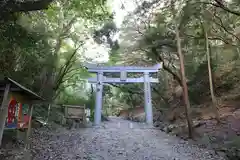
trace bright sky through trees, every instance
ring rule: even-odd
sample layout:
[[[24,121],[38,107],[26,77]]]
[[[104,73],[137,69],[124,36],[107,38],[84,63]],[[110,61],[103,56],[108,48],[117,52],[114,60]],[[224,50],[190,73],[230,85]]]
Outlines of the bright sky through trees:
[[[114,13],[114,21],[117,27],[117,28],[121,29],[124,19],[127,15],[135,10],[138,5],[142,0],[108,0],[108,5],[113,13]],[[101,63],[102,62],[107,62],[109,58],[108,51],[110,50],[104,45],[95,44],[97,43],[91,38],[85,43],[84,48],[88,48],[87,49],[84,55],[86,59],[91,59],[92,61]],[[114,39],[119,39],[119,33],[116,33],[116,35],[114,35]],[[151,0],[147,0],[149,1]]]

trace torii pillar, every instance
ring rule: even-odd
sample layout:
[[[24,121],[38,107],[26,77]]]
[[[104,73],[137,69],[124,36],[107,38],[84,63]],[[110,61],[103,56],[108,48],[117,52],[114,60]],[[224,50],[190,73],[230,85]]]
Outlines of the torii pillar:
[[[103,92],[103,84],[102,80],[103,78],[103,74],[102,72],[98,72],[97,75],[96,93],[95,107],[94,116],[94,124],[96,125],[100,125],[101,121],[102,106]]]
[[[150,77],[149,78],[149,74],[148,72],[144,72],[144,99],[145,105],[144,105],[146,117],[146,123],[150,126],[154,125],[153,124],[153,115],[151,97],[151,84],[149,79]]]

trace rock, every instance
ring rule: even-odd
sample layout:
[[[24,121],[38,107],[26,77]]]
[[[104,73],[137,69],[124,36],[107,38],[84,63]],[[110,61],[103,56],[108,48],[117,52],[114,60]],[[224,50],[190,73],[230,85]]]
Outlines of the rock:
[[[201,126],[206,124],[206,122],[197,121],[193,121],[193,127],[196,128],[201,127]]]
[[[103,121],[109,121],[108,117],[107,117],[103,115],[101,115],[102,122]]]
[[[155,126],[153,127],[158,127],[162,126],[161,122],[157,121],[155,121],[153,125]]]
[[[226,154],[223,152],[219,151],[215,152],[218,153],[216,154],[222,157],[226,157]]]
[[[166,133],[168,133],[172,132],[175,127],[176,129],[176,126],[172,124],[171,124],[166,127],[164,128],[166,129],[164,129]]]
[[[226,152],[226,157],[227,155],[228,159],[233,160],[239,160],[240,158],[240,149],[234,148],[232,148]]]
[[[167,132],[168,128],[167,126],[163,127],[162,131],[163,130],[165,132]]]

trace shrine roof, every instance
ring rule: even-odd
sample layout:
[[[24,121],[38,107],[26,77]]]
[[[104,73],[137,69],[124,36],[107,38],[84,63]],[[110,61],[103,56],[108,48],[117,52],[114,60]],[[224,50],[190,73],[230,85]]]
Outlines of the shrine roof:
[[[40,96],[29,89],[23,86],[17,82],[8,77],[6,77],[2,80],[0,80],[0,92],[2,92],[3,93],[5,89],[6,85],[10,83],[10,92],[21,94],[24,96],[26,96],[26,99],[31,100],[36,100],[45,101],[45,99]]]

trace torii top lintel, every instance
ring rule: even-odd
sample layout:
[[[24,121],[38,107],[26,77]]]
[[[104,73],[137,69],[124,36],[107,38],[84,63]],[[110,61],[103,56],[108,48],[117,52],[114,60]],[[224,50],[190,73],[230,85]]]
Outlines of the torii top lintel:
[[[121,71],[130,72],[138,72],[136,73],[142,72],[146,72],[151,73],[151,72],[155,73],[153,72],[158,72],[158,70],[162,68],[162,63],[159,63],[155,65],[150,67],[136,66],[99,66],[90,64],[86,65],[86,67],[88,70],[88,72],[96,73],[101,72],[123,72]]]

